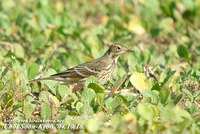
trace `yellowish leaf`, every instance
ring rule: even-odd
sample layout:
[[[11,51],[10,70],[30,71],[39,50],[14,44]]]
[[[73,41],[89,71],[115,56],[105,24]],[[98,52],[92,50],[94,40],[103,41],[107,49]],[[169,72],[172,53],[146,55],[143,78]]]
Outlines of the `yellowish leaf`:
[[[142,73],[135,72],[131,75],[130,80],[132,84],[136,89],[140,91],[144,90],[149,89],[151,88],[150,83],[146,76]]]
[[[124,116],[124,120],[127,122],[131,122],[135,124],[137,123],[137,118],[133,113],[129,113]]]
[[[102,15],[101,18],[101,20],[103,24],[107,24],[109,20],[109,17],[104,15]]]
[[[128,29],[129,30],[138,35],[143,35],[145,33],[145,29],[143,27],[140,23],[139,19],[135,16],[133,16],[131,20],[129,22],[127,27]]]

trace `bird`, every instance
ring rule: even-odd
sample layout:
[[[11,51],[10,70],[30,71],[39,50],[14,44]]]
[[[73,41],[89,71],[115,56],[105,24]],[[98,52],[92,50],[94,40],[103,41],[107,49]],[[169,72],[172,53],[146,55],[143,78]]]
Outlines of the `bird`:
[[[133,52],[132,50],[128,49],[122,45],[118,43],[113,43],[104,54],[100,57],[76,66],[68,69],[62,72],[54,74],[48,77],[35,79],[31,80],[31,82],[36,81],[47,80],[51,80],[60,81],[68,85],[72,88],[73,91],[77,91],[83,88],[84,87],[84,83],[89,76],[95,76],[100,84],[104,85],[106,81],[110,78],[117,63],[119,56],[127,52]]]

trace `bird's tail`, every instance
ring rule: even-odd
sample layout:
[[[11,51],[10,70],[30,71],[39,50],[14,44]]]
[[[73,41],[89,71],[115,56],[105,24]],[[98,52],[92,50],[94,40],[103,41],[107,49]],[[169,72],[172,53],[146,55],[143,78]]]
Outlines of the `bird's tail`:
[[[29,80],[29,83],[40,81],[45,80],[52,80],[57,81],[66,82],[66,79],[59,77],[51,76],[49,77],[41,78]]]
[[[44,80],[52,80],[52,78],[50,77],[44,77],[46,78],[41,78],[29,80],[29,83],[31,83]]]

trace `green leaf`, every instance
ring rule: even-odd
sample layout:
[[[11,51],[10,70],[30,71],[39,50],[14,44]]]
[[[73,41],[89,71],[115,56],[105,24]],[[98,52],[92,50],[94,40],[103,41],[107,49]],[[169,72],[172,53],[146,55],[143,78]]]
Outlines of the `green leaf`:
[[[59,84],[59,82],[58,81],[50,80],[44,80],[46,81],[42,81],[42,83],[46,84],[52,93],[56,95],[56,90]],[[57,72],[53,69],[52,68],[48,69],[46,76],[47,74],[47,77],[51,75],[56,73]]]
[[[42,47],[45,43],[45,39],[43,35],[40,35],[36,36],[34,39],[33,37],[32,44],[35,50],[37,48],[42,48]]]
[[[164,86],[173,75],[174,75],[175,71],[172,71],[171,68],[167,68],[164,72],[162,72],[160,76],[160,80],[158,81],[162,82],[161,85],[162,86]]]
[[[49,102],[49,97],[51,94],[47,91],[41,91],[39,95],[39,101],[44,102]]]
[[[13,112],[22,107],[22,104],[21,103],[17,103],[17,104],[13,106],[12,112]]]
[[[92,76],[91,76],[87,78],[85,82],[85,87],[87,88],[90,83],[98,83],[98,81],[96,77]]]
[[[98,93],[97,96],[97,101],[99,105],[103,106],[104,104],[104,94],[102,93]]]
[[[154,90],[145,90],[142,92],[143,98],[144,96],[144,101],[147,102],[154,104],[158,104],[159,102],[159,98],[158,93],[159,95],[158,91]]]
[[[86,130],[87,128],[88,132],[92,133],[96,133],[100,126],[98,122],[99,121],[94,120],[96,119],[90,118],[92,119],[89,119],[86,125]]]
[[[13,44],[13,45],[15,48],[15,53],[16,57],[19,57],[23,58],[24,56],[24,47],[23,49],[22,45],[18,44]]]
[[[53,95],[47,91],[41,91],[39,95],[39,100],[42,102],[50,103],[48,102],[54,103],[56,107],[59,107],[60,104],[59,101],[56,96]]]
[[[69,95],[72,93],[71,89],[69,89],[69,87],[65,85],[60,85],[57,90],[58,90],[59,95],[63,98],[64,96]]]
[[[64,120],[67,115],[68,115],[67,111],[64,111],[60,112],[60,113],[57,119],[58,120]]]
[[[3,102],[6,104],[3,104],[7,107],[8,107],[12,106],[14,101],[13,100],[13,96],[11,92],[6,92],[3,96]]]
[[[121,126],[122,120],[122,116],[119,114],[113,114],[112,119],[111,117],[112,127],[113,128],[116,130]]]
[[[39,67],[38,64],[34,63],[31,63],[28,68],[28,78],[31,79],[32,79],[37,75]]]
[[[116,97],[120,99],[125,103],[128,103],[127,98],[124,96],[120,94],[117,94]]]
[[[44,103],[41,105],[41,112],[40,110],[41,114],[41,118],[44,119],[49,119],[51,116],[51,107],[48,105],[50,104]]]
[[[160,111],[159,110],[157,107],[149,103],[140,103],[139,105],[138,103],[137,110],[138,114],[146,120],[147,120],[151,121],[154,117],[158,116]]]
[[[189,0],[182,0],[182,4],[183,4],[186,10],[192,11],[194,9],[195,5],[195,1]]]
[[[121,106],[122,103],[123,105],[123,99],[119,97],[115,97],[112,101],[110,105],[111,109],[112,107],[112,112],[117,112],[119,107]]]
[[[81,113],[81,108],[85,105],[83,103],[79,102],[76,104],[76,109],[79,114]]]
[[[82,114],[83,115],[90,116],[94,114],[93,107],[90,106],[92,105],[90,105],[86,103],[86,104],[83,105],[83,108],[82,106],[80,110]]]
[[[177,52],[180,57],[188,59],[189,57],[188,51],[187,48],[183,45],[179,45],[177,49]]]
[[[88,102],[90,105],[91,103],[95,97],[96,95],[95,91],[94,90],[89,88],[85,88],[82,93],[82,98]]]
[[[159,91],[160,97],[160,102],[164,105],[166,105],[170,100],[170,93],[168,89],[167,88],[163,88]]]
[[[32,116],[36,106],[35,105],[30,103],[26,101],[24,101],[23,108],[23,113],[25,114],[26,118],[30,118]]]
[[[183,94],[179,94],[181,95],[176,95],[174,99],[173,97],[173,101],[175,105],[179,103],[182,99],[183,98]]]
[[[112,113],[113,112],[112,105],[112,101],[115,100],[111,97],[110,97],[106,99],[105,102],[106,109],[107,109],[109,113]]]
[[[61,64],[62,65],[60,60],[58,59],[53,59],[51,63],[51,67],[55,69],[55,70],[59,70],[61,68]]]
[[[88,88],[94,89],[93,90],[97,93],[104,93],[105,91],[104,87],[103,87],[97,83],[89,83]]]
[[[183,120],[188,121],[192,120],[191,119],[191,116],[187,111],[180,108],[172,104],[170,104],[166,106],[163,110],[161,115],[161,119],[164,121],[171,121],[175,123],[179,123],[185,121]]]

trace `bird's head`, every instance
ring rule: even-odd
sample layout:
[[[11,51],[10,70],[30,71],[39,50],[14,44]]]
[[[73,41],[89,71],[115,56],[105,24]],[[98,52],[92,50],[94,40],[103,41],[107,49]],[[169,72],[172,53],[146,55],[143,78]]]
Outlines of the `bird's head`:
[[[128,49],[125,47],[117,43],[113,44],[109,47],[109,48],[107,52],[112,58],[116,58],[120,56],[122,54],[128,52],[134,52],[132,50]]]

